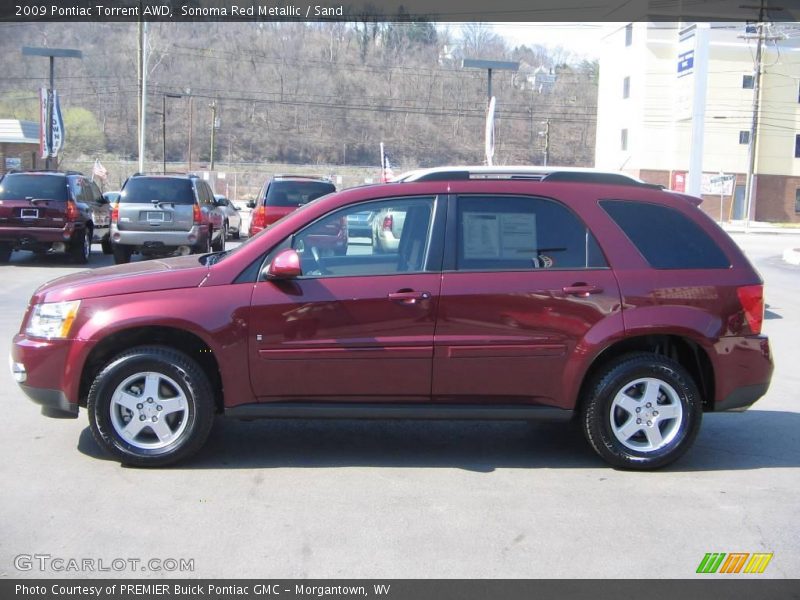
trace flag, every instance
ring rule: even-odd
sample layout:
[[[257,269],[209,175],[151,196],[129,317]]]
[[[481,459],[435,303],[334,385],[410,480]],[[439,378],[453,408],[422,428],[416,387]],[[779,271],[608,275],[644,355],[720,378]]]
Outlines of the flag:
[[[40,155],[42,159],[48,158],[50,152],[49,139],[47,133],[48,109],[48,92],[46,88],[42,87],[40,91]]]
[[[53,90],[52,95],[52,141],[51,156],[56,157],[64,144],[65,136],[64,125],[57,91]]]
[[[92,171],[92,179],[93,181],[95,176],[100,179],[104,181],[107,179],[107,169],[100,163],[99,159],[96,159],[93,166]]]
[[[389,182],[394,176],[393,170],[390,162],[389,155],[385,152],[383,143],[380,144],[381,152],[381,160],[382,164],[381,181],[383,183]]]

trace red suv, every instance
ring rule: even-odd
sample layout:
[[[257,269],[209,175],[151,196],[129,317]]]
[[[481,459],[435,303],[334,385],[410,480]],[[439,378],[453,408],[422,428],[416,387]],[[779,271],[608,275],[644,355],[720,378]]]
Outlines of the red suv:
[[[490,177],[477,169],[416,174],[415,181],[349,189],[308,204],[233,251],[98,269],[53,281],[35,291],[12,347],[11,370],[24,391],[50,416],[76,417],[85,406],[96,441],[124,463],[143,466],[163,465],[189,456],[204,444],[217,412],[237,418],[280,417],[485,419],[578,419],[592,448],[615,467],[646,469],[663,466],[684,454],[695,438],[704,412],[743,410],[767,392],[773,368],[768,341],[761,333],[764,307],[762,280],[733,241],[697,207],[699,200],[613,173],[523,169]],[[347,254],[323,256],[314,242],[329,224],[363,211],[404,216],[397,249],[375,252],[368,237],[350,244]]]

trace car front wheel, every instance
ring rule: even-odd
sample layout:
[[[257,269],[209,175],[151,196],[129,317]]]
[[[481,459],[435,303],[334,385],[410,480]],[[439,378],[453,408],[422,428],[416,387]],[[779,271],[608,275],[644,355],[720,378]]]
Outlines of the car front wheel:
[[[633,353],[616,358],[596,376],[588,388],[581,419],[585,436],[595,451],[613,467],[644,470],[662,467],[678,459],[692,444],[698,432],[702,416],[702,401],[697,387],[691,376],[679,363],[666,357],[648,353]]]
[[[168,347],[156,346],[142,346],[118,355],[107,364],[96,377],[89,391],[87,405],[92,433],[95,439],[105,450],[125,464],[143,467],[163,466],[186,458],[198,451],[206,441],[214,419],[214,397],[209,381],[197,363],[183,353]]]
[[[129,246],[123,245],[112,244],[112,250],[115,264],[125,264],[129,263],[133,252],[133,248]]]

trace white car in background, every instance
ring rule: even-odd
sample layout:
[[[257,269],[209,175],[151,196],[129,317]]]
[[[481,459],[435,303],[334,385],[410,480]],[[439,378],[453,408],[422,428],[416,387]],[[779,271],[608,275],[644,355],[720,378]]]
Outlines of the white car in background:
[[[240,207],[234,204],[223,195],[218,194],[214,194],[215,205],[224,216],[228,234],[232,239],[239,239],[242,228],[242,218],[240,214]]]

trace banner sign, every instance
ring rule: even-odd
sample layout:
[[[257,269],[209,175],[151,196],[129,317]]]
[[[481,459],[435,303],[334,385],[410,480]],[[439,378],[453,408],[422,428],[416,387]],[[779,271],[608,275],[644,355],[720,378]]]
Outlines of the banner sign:
[[[39,141],[40,149],[40,157],[44,159],[48,158],[50,151],[49,142],[47,134],[48,96],[48,92],[46,88],[42,87],[39,94],[40,108],[39,112],[40,116]]]
[[[52,132],[52,141],[51,156],[56,157],[64,145],[65,135],[64,125],[57,91],[53,89]]]

